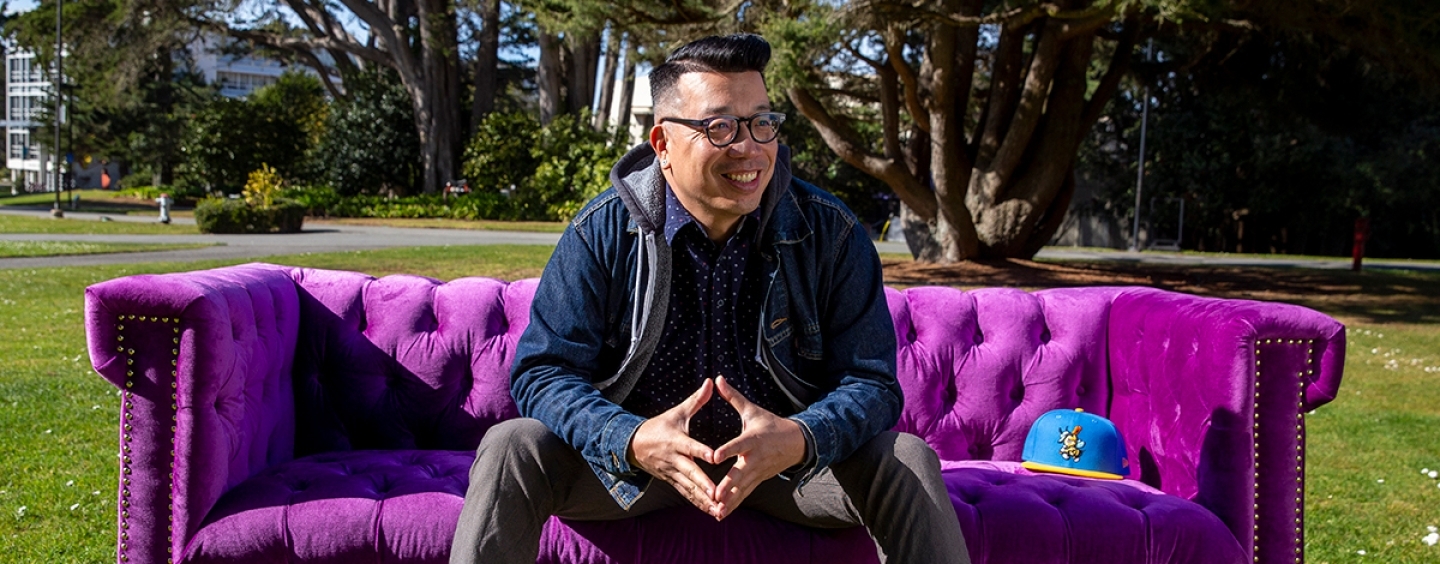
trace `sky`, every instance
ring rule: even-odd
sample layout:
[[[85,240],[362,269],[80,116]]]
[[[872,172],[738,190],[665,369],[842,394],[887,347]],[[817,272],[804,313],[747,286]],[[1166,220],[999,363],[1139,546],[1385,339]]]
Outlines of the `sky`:
[[[7,0],[4,13],[7,14],[12,14],[26,12],[35,8],[39,3],[35,0]]]

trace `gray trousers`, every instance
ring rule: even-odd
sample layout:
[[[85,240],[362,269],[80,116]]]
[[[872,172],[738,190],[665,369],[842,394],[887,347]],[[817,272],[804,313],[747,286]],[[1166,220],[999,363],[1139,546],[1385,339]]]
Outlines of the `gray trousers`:
[[[470,474],[470,483],[453,542],[451,564],[535,564],[543,526],[552,515],[577,520],[615,520],[690,503],[663,480],[655,479],[628,512],[618,506],[580,455],[536,419],[509,419],[490,429],[480,443]],[[793,482],[773,477],[758,486],[741,505],[787,521],[820,529],[866,525],[887,562],[911,564],[970,562],[958,521],[940,476],[938,457],[924,441],[910,434],[886,432],[869,441],[850,457],[829,467],[804,486],[799,496]],[[723,466],[712,469],[712,479],[724,472]]]

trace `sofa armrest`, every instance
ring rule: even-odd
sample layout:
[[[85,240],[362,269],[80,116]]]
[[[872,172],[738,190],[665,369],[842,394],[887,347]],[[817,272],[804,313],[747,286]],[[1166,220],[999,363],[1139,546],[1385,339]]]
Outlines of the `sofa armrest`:
[[[1112,393],[1110,414],[1126,439],[1133,466],[1132,476],[1174,495],[1190,498],[1218,515],[1258,562],[1303,561],[1304,413],[1336,398],[1343,368],[1346,336],[1344,326],[1328,316],[1296,305],[1206,298],[1150,289],[1136,289],[1117,294],[1110,313],[1108,347]]]
[[[290,375],[299,323],[297,291],[286,269],[272,265],[252,264],[199,272],[129,276],[92,285],[86,290],[85,305],[88,347],[93,366],[101,376],[122,390],[117,557],[118,561],[163,563],[178,559],[190,537],[221,494],[255,472],[293,457],[294,411]]]

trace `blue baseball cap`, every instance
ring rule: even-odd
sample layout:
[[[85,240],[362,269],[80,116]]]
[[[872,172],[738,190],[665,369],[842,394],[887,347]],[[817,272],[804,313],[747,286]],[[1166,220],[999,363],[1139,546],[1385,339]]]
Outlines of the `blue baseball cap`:
[[[1129,465],[1124,440],[1112,422],[1103,417],[1077,409],[1071,410],[1052,410],[1040,416],[1031,427],[1023,448],[1022,466],[1033,471],[1058,473],[1102,479],[1121,479],[1129,474]]]

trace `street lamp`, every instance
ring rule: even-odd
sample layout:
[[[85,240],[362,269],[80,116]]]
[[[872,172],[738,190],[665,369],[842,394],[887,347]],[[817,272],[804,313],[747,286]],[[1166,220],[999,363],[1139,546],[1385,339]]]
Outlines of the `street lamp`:
[[[64,215],[60,202],[61,178],[61,126],[63,98],[61,91],[63,69],[62,16],[63,0],[56,0],[56,33],[55,66],[53,96],[55,104],[55,148],[52,156],[54,164],[54,183],[55,201],[50,215],[58,218]]]
[[[1144,179],[1146,140],[1146,132],[1148,124],[1148,110],[1150,103],[1150,90],[1148,80],[1144,87],[1142,101],[1142,119],[1139,148],[1134,215],[1130,251],[1140,251],[1139,232],[1141,201]],[[1153,46],[1153,38],[1150,38],[1146,50],[1147,63],[1151,57]]]

